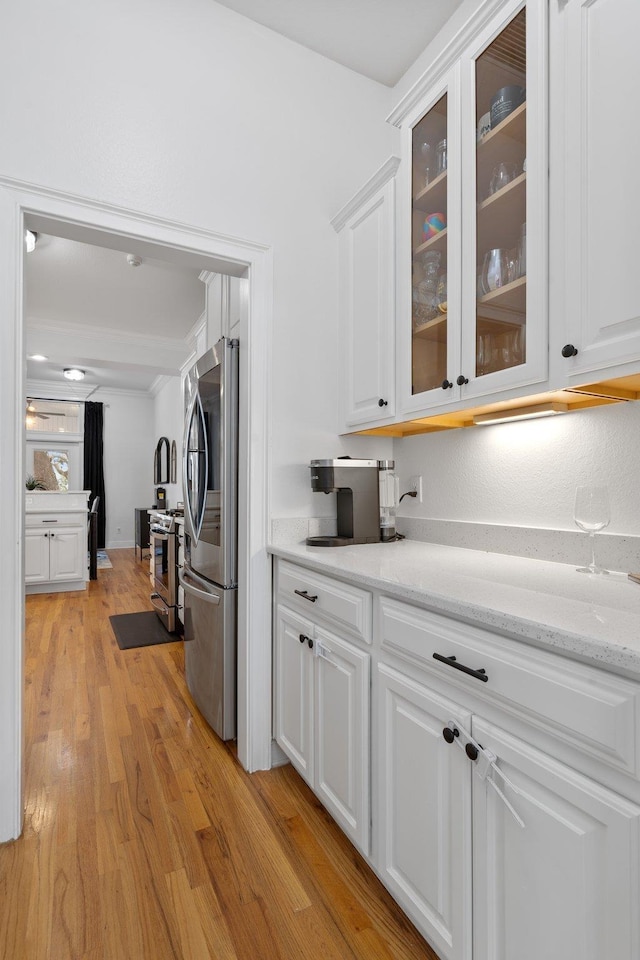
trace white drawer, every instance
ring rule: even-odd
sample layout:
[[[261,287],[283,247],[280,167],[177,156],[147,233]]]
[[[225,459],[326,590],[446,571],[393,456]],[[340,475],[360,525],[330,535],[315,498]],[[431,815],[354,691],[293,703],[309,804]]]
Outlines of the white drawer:
[[[323,621],[331,626],[370,643],[372,638],[372,598],[369,592],[281,560],[278,563],[277,581],[279,598],[287,607],[300,611],[303,615]]]
[[[594,757],[636,776],[640,773],[638,725],[640,717],[640,684],[556,654],[535,648],[385,597],[379,599],[383,648],[476,695],[508,707],[513,712]],[[434,654],[447,658],[454,657],[456,667],[435,659]],[[476,671],[476,676],[460,671],[461,665]]]
[[[29,528],[41,527],[48,528],[88,525],[88,516],[86,511],[77,513],[71,512],[39,513],[25,513],[25,526]]]

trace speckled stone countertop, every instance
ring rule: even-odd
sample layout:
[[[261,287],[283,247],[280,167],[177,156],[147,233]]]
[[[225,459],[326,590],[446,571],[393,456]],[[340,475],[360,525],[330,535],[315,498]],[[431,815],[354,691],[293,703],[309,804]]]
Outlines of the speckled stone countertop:
[[[333,548],[310,547],[303,543],[269,547],[269,553],[309,568],[420,605],[439,613],[480,626],[640,680],[640,586],[619,572],[600,577],[577,573],[574,565],[522,558],[461,548],[408,540],[396,542]]]

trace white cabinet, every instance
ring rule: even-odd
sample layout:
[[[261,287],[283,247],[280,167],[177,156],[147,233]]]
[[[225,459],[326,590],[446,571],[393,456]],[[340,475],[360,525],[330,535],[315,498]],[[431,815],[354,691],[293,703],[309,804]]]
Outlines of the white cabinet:
[[[339,341],[337,347],[340,357],[341,381],[341,420],[343,429],[389,422],[395,414],[395,175],[400,161],[393,156],[333,220],[334,227],[339,233]]]
[[[86,579],[87,557],[87,533],[86,522],[83,526],[69,525],[56,522],[55,529],[42,529],[38,527],[27,527],[25,531],[25,580],[26,584],[53,583],[82,580]]]
[[[471,717],[459,705],[390,668],[380,664],[378,677],[379,757],[379,776],[378,869],[390,891],[435,948],[442,960],[453,958],[471,958],[471,781],[467,762],[460,751],[449,749],[441,731],[453,714],[469,725]]]
[[[640,879],[640,807],[632,803],[482,719],[473,718],[473,737],[499,758],[499,766],[518,792],[496,780],[525,823],[521,828],[497,793],[473,775],[473,872],[474,960],[567,960],[570,956],[587,960],[635,960],[640,954],[637,914]]]
[[[552,341],[551,362],[554,379],[572,386],[637,373],[640,361],[640,274],[637,259],[640,194],[636,162],[640,152],[640,127],[634,115],[640,83],[640,59],[637,52],[637,37],[640,30],[640,4],[635,0],[568,0],[551,4],[551,214],[553,227],[550,252]]]
[[[206,304],[205,311],[207,331],[207,343],[210,348],[222,337],[234,338],[239,336],[242,323],[246,321],[248,308],[248,279],[202,271],[199,278],[206,286]]]
[[[390,890],[444,960],[565,960],[569,957],[633,960],[640,955],[640,932],[635,917],[640,879],[640,805],[607,788],[613,766],[637,773],[638,684],[605,675],[599,684],[597,671],[540,651],[518,650],[518,645],[384,597],[381,601],[382,649],[402,665],[400,670],[382,662],[378,669],[378,871]],[[574,743],[570,765],[559,758],[568,742]],[[531,692],[520,698],[519,686]],[[486,765],[493,758],[498,770]],[[628,780],[629,793],[638,791]]]
[[[275,609],[274,694],[274,733],[276,741],[353,842],[366,854],[369,849],[369,793],[370,654],[336,632],[349,632],[339,615],[334,617],[331,612],[305,615],[280,602]],[[340,586],[321,577],[307,578],[292,565],[284,564],[289,579],[279,578],[279,599],[289,601],[287,585],[298,575],[300,580],[300,594],[304,590],[309,599],[298,597],[300,605],[320,602],[320,611],[330,609],[333,598],[340,599]],[[348,619],[352,608],[344,607]],[[355,594],[367,594],[348,587]]]
[[[482,23],[453,62],[445,56],[431,72],[432,82],[418,102],[414,90],[392,115],[393,122],[402,127],[405,187],[399,220],[398,349],[398,405],[402,419],[433,413],[482,398],[485,403],[515,389],[533,393],[534,385],[547,382],[547,134],[547,3],[543,0],[513,1],[502,4],[496,16]]]

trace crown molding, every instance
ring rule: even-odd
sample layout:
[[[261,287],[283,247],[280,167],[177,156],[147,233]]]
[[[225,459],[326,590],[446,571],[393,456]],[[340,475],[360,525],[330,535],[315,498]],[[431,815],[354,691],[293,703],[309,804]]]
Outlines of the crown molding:
[[[162,337],[101,326],[91,326],[86,324],[69,321],[49,320],[45,318],[26,318],[26,325],[28,329],[60,336],[70,336],[76,338],[88,339],[111,343],[124,344],[128,346],[137,346],[149,349],[156,348],[172,350],[177,348],[184,349],[187,345],[187,338]]]
[[[148,391],[154,399],[166,385],[180,376],[179,374],[171,375],[159,374],[150,386]]]
[[[392,155],[334,217],[330,222],[337,233],[342,229],[351,216],[383,186],[394,177],[401,162],[400,158]]]
[[[78,383],[73,384],[67,381],[58,383],[54,381],[28,379],[25,383],[26,396],[36,399],[64,400],[78,402],[84,402],[95,389],[95,385]]]
[[[40,380],[27,380],[25,384],[25,395],[37,399],[65,400],[75,402],[84,402],[95,394],[110,396],[128,397],[140,399],[145,398],[151,398],[151,388],[143,390],[100,386],[96,387],[95,384],[82,384],[58,383],[54,381]]]
[[[406,118],[412,113],[431,89],[460,58],[469,44],[484,28],[493,17],[505,4],[505,0],[485,0],[480,6],[471,12],[466,22],[435,58],[427,69],[410,88],[386,118],[386,122],[397,127],[401,127]]]

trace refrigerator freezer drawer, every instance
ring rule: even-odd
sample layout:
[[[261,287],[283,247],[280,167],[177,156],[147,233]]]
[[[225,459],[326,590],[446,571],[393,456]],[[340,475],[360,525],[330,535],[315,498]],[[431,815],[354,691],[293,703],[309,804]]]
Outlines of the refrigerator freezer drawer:
[[[200,580],[194,581],[187,570],[179,577],[184,590],[184,631],[185,669],[187,686],[198,708],[210,726],[222,740],[234,739],[236,735],[236,621],[237,589],[221,589],[212,584],[205,587]]]

